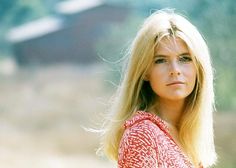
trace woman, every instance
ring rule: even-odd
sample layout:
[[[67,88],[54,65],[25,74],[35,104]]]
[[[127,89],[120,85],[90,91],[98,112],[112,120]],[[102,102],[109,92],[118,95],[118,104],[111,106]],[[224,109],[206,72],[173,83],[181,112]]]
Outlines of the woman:
[[[214,164],[216,160],[216,156],[213,137],[213,128],[212,113],[214,109],[213,74],[208,48],[203,38],[195,27],[184,17],[171,11],[166,10],[162,10],[154,13],[146,19],[136,36],[131,46],[128,63],[122,82],[112,106],[113,115],[105,132],[102,147],[107,156],[118,161],[118,167],[123,168],[136,168],[140,167],[156,168],[173,167],[177,168],[208,167]]]

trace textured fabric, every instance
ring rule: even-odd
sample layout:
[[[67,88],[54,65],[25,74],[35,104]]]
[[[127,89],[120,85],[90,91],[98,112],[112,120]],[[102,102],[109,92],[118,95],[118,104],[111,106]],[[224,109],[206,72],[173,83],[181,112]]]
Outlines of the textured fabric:
[[[141,111],[138,111],[137,114],[130,119],[125,122],[124,126],[125,130],[120,143],[118,157],[118,167],[121,168],[183,168],[193,168],[194,166],[187,157],[181,150],[170,135],[168,128],[165,124],[164,121],[157,116],[153,114]]]

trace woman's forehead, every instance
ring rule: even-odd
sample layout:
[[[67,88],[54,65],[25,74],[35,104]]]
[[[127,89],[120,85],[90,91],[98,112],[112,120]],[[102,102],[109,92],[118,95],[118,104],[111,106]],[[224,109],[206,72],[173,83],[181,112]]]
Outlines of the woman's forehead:
[[[187,45],[181,38],[177,37],[169,36],[165,36],[167,37],[164,37],[160,40],[155,48],[155,55],[164,55],[173,54],[177,53],[177,54],[181,53],[185,53],[189,52]]]

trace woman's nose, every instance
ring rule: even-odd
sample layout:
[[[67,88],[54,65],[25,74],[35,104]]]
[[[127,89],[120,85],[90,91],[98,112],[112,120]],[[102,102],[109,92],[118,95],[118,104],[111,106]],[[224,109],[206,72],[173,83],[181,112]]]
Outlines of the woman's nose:
[[[180,68],[177,61],[173,61],[169,64],[170,68],[169,66],[169,71],[171,76],[177,76],[181,74]]]

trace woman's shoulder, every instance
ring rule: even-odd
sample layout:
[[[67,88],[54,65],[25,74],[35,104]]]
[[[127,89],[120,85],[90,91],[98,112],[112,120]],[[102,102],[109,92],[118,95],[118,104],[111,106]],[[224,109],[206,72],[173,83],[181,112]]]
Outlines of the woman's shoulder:
[[[131,118],[125,121],[124,126],[125,129],[139,129],[144,130],[142,129],[149,130],[150,130],[158,128],[162,130],[163,131],[168,131],[168,127],[167,127],[162,119],[156,115],[155,114],[143,111],[137,111]]]
[[[119,148],[118,157],[118,167],[156,167],[157,163],[157,157],[158,149],[156,137],[157,137],[155,132],[159,132],[157,131],[160,130],[151,118],[152,118],[152,116],[145,112],[141,112],[139,111],[132,117],[126,121],[124,125],[125,129],[124,133],[121,139]]]

